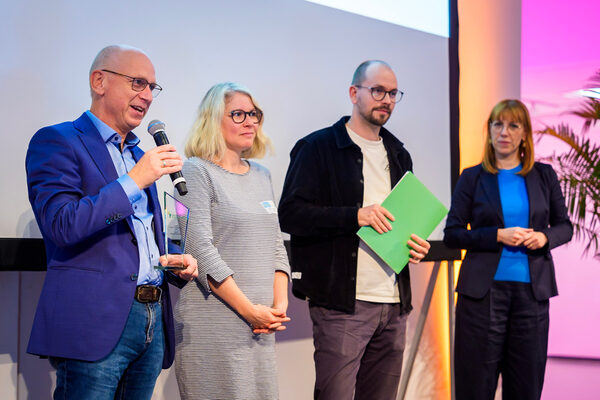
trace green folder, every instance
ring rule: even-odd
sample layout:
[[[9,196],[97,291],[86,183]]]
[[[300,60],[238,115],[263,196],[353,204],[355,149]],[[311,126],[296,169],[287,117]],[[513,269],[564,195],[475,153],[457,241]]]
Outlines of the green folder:
[[[406,244],[413,233],[426,240],[433,231],[446,215],[448,210],[412,172],[406,172],[381,205],[393,214],[395,221],[390,221],[392,227],[390,231],[380,234],[370,226],[363,226],[358,230],[357,235],[385,262],[398,274],[408,264],[410,247]]]

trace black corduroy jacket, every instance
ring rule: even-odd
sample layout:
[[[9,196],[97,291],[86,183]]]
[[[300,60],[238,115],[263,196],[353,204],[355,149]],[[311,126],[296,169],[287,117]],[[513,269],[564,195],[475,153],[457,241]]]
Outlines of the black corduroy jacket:
[[[334,125],[312,133],[297,142],[290,154],[291,158],[284,185],[279,207],[279,217],[282,230],[291,234],[292,291],[296,297],[309,300],[312,304],[349,313],[354,313],[356,291],[357,257],[359,239],[356,234],[359,228],[357,214],[363,203],[363,182],[362,166],[363,158],[361,150],[349,137],[345,125],[349,117],[342,118]],[[392,188],[406,172],[412,170],[412,161],[408,152],[395,136],[382,127],[380,133],[388,156]],[[409,269],[405,267],[398,277],[400,298],[403,313],[412,310]]]

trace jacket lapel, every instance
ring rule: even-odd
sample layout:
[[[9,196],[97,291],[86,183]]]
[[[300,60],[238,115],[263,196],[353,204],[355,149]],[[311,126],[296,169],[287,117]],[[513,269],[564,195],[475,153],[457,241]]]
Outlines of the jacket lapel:
[[[114,164],[106,147],[106,143],[102,139],[98,131],[88,116],[84,113],[82,116],[73,122],[76,129],[81,132],[80,138],[83,144],[86,148],[92,161],[93,161],[104,178],[106,184],[115,181],[118,177]],[[125,219],[133,235],[135,236],[131,217],[125,218]]]
[[[540,187],[541,178],[536,168],[532,168],[532,169],[525,177],[526,189],[528,194],[529,206],[529,227],[535,227],[537,226],[533,220],[533,212],[536,207],[540,208],[540,204],[544,204],[543,198],[544,198],[543,192],[541,186]]]
[[[496,212],[500,221],[504,225],[502,209],[499,190],[498,181],[497,175],[482,171],[481,176],[481,184],[484,191],[488,199],[491,206]]]
[[[118,178],[114,164],[106,147],[106,145],[95,126],[86,114],[84,113],[81,117],[74,121],[74,125],[81,133],[80,138],[87,150],[90,156],[90,159],[94,162],[107,183],[114,181]]]

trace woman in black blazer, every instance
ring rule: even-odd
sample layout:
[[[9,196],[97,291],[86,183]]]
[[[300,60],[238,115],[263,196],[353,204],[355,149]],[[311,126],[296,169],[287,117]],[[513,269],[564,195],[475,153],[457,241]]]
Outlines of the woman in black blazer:
[[[532,130],[529,114],[524,104],[518,100],[503,100],[494,107],[488,119],[487,137],[482,164],[464,170],[455,188],[445,230],[444,242],[450,247],[468,250],[461,267],[457,286],[458,300],[456,311],[455,361],[456,392],[457,399],[493,400],[500,372],[502,376],[503,399],[540,399],[546,365],[549,319],[548,298],[558,295],[552,258],[550,250],[569,241],[572,235],[572,228],[557,177],[551,166],[534,161]]]

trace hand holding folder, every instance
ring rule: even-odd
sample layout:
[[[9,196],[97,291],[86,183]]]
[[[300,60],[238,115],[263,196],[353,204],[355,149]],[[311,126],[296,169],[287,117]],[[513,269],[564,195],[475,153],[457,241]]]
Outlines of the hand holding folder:
[[[364,226],[356,233],[371,249],[398,274],[408,264],[411,248],[406,244],[412,233],[426,240],[448,212],[445,206],[411,173],[407,172],[396,185],[381,205],[394,216],[394,220],[389,222],[393,229],[380,234],[372,226]]]

